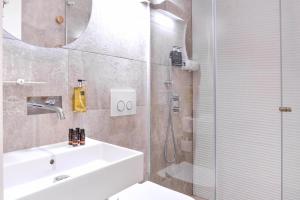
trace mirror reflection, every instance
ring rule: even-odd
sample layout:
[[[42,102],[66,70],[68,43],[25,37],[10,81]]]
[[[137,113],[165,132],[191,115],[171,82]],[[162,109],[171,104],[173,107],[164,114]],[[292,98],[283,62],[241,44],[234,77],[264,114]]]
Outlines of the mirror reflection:
[[[3,22],[3,26],[6,33],[15,38],[30,44],[43,47],[61,47],[74,41],[79,38],[81,34],[85,31],[90,19],[92,10],[92,0],[53,0],[49,1],[41,0],[4,0]]]

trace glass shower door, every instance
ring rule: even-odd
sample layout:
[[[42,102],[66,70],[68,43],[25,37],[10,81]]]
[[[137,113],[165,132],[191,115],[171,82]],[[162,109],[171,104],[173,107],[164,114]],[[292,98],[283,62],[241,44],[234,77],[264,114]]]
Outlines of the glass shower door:
[[[151,15],[151,137],[150,154],[151,160],[150,181],[154,182],[160,185],[185,194],[192,197],[197,200],[214,200],[215,188],[215,133],[214,118],[215,114],[214,93],[213,43],[212,24],[213,26],[212,7],[212,3],[210,0],[206,1],[192,0],[177,0],[173,1],[163,1],[167,4],[179,9],[172,10],[168,10],[169,6],[163,7],[167,10],[155,9],[165,4],[152,4]],[[192,71],[170,60],[170,52],[176,55],[174,49],[178,50],[178,46],[182,52],[182,57],[184,61],[191,60],[195,63],[201,63],[201,67]]]
[[[283,196],[282,200],[293,200],[300,199],[300,11],[300,0],[281,0],[282,18],[282,82],[283,106],[287,106],[287,112],[283,112],[282,116],[283,122],[282,142],[283,170],[282,182],[283,186]]]

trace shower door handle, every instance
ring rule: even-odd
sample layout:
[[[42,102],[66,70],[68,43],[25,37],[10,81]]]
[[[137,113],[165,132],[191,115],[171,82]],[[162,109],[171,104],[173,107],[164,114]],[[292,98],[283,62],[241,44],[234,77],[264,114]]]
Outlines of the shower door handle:
[[[281,112],[292,112],[292,108],[290,107],[280,107],[279,110]]]

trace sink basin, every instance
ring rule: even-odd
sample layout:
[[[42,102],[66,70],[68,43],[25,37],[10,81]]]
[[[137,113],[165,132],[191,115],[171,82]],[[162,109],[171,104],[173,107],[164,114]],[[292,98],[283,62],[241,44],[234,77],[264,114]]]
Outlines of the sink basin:
[[[68,145],[67,142],[35,148],[12,152],[4,154],[4,192],[5,200],[51,200],[55,199],[60,200],[103,200],[117,193],[126,188],[143,180],[143,153],[133,150],[113,145],[87,138],[85,146],[73,147]]]

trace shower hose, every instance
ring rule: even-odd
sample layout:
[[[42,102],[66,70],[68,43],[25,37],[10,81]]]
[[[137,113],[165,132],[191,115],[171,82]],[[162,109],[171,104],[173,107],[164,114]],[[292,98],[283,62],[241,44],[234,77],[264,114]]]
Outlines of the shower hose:
[[[164,158],[167,163],[172,163],[176,162],[177,158],[176,142],[174,129],[173,125],[172,112],[172,93],[170,90],[168,93],[168,124],[166,133],[166,137],[164,147]],[[171,138],[171,141],[173,149],[173,153],[171,158],[169,158],[169,154],[168,143]]]

